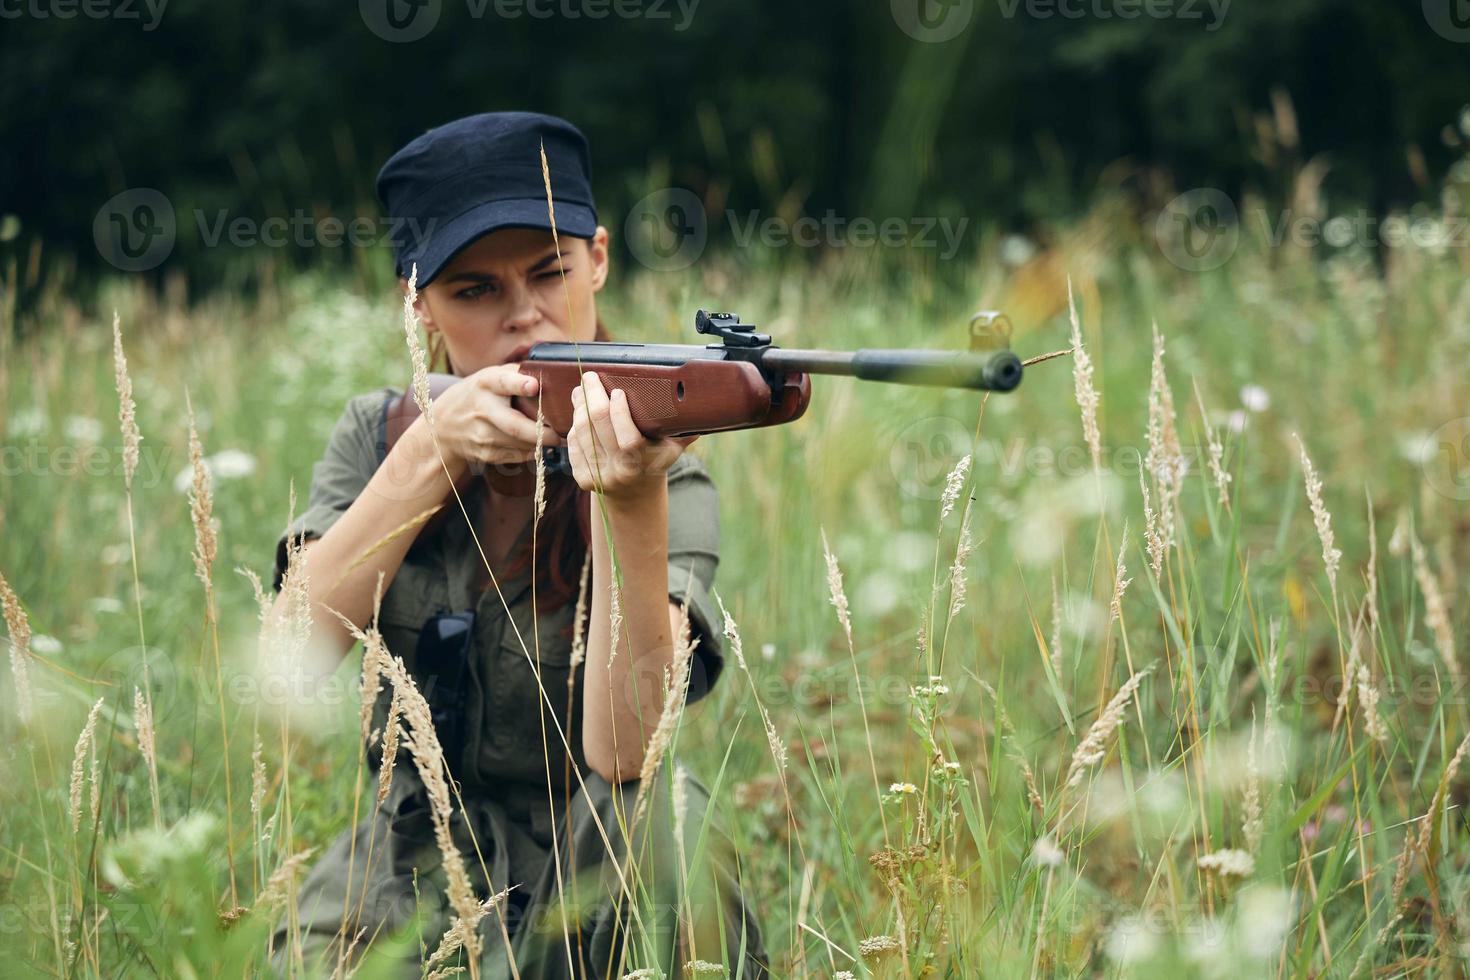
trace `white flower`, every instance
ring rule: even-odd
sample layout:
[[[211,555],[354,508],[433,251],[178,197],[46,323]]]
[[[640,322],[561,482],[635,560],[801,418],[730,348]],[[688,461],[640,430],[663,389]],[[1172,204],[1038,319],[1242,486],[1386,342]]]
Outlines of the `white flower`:
[[[1251,412],[1261,413],[1267,410],[1271,403],[1270,395],[1265,389],[1257,385],[1251,384],[1243,387],[1240,391],[1240,397],[1242,405]]]
[[[1229,412],[1226,418],[1226,425],[1231,432],[1238,434],[1245,430],[1248,416],[1244,410],[1234,410]]]
[[[1107,938],[1105,947],[1106,955],[1111,959],[1121,964],[1133,964],[1150,959],[1157,953],[1159,946],[1159,938],[1151,929],[1145,920],[1136,916],[1126,916],[1118,921],[1110,931]]]
[[[1003,264],[1013,267],[1023,265],[1036,254],[1036,245],[1029,239],[1022,235],[1012,234],[1002,239],[999,251],[999,256]]]
[[[249,476],[256,471],[257,461],[253,455],[237,449],[227,449],[207,457],[203,461],[212,481],[218,481]],[[191,489],[193,482],[193,472],[192,467],[181,470],[175,477],[174,486],[175,492],[186,493]]]
[[[1213,871],[1223,876],[1248,877],[1254,870],[1254,859],[1248,852],[1236,849],[1224,849],[1200,857],[1196,863],[1201,870]]]
[[[1430,463],[1435,457],[1437,450],[1436,442],[1431,433],[1420,431],[1398,435],[1398,446],[1400,454],[1406,461],[1421,466]]]
[[[917,786],[910,782],[895,782],[890,785],[889,793],[915,794],[917,791]]]
[[[1052,867],[1059,866],[1064,861],[1064,854],[1051,839],[1049,836],[1043,835],[1035,842],[1031,854],[1032,860],[1041,865]]]
[[[44,413],[36,408],[17,412],[11,416],[7,428],[8,434],[12,437],[39,435],[45,432],[48,427],[48,420]]]
[[[80,442],[95,443],[99,441],[103,433],[102,425],[99,420],[89,417],[76,415],[72,415],[67,417],[64,423],[64,431],[66,438]]]
[[[774,659],[776,651],[776,645],[768,642],[762,644],[760,650],[762,659],[769,662]]]
[[[89,599],[88,606],[94,613],[121,614],[125,608],[123,603],[114,597],[106,596],[100,596]]]
[[[59,639],[45,634],[36,633],[31,637],[30,648],[32,652],[47,656],[52,656],[60,653],[63,649],[63,645]]]

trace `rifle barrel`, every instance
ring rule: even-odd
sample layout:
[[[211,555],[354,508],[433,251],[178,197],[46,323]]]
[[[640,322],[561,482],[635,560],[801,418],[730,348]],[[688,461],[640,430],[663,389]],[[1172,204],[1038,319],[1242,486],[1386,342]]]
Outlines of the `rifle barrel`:
[[[762,366],[786,371],[848,376],[874,381],[1001,391],[1010,391],[1020,384],[1023,369],[1020,359],[1009,349],[983,353],[933,350],[885,349],[862,349],[852,352],[772,347],[761,355]]]

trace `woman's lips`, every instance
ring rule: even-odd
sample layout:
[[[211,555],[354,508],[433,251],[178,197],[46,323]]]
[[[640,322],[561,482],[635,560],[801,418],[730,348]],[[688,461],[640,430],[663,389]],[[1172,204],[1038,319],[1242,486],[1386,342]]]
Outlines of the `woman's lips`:
[[[535,345],[532,343],[525,343],[512,350],[505,360],[505,363],[510,363],[523,361],[531,349]]]

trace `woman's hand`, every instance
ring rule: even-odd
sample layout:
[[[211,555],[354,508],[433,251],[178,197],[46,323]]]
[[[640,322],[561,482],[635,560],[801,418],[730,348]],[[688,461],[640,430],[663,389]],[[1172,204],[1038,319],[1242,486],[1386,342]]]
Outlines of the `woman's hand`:
[[[537,439],[537,422],[512,405],[513,397],[522,396],[534,401],[540,382],[534,377],[520,373],[518,364],[491,365],[471,375],[450,388],[433,402],[434,434],[449,463],[511,464],[527,462],[534,458]],[[543,422],[543,446],[562,446],[562,440],[548,424]]]
[[[573,424],[566,441],[574,476],[581,488],[615,500],[637,497],[662,484],[667,471],[697,436],[650,439],[644,436],[632,419],[625,392],[617,388],[609,395],[596,372],[588,371],[582,375],[583,384],[572,390]]]

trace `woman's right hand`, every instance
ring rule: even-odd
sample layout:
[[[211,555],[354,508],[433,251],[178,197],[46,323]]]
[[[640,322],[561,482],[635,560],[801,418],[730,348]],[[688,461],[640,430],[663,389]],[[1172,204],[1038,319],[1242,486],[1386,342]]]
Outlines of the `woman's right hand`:
[[[508,363],[487,367],[463,379],[433,401],[434,433],[447,462],[454,469],[475,464],[507,464],[528,462],[534,458],[537,439],[537,422],[513,405],[512,398],[523,397],[533,405],[540,385],[535,377],[520,373],[518,364]],[[559,446],[564,442],[549,425],[543,421],[543,447]],[[421,417],[413,423],[416,427],[427,425]]]

